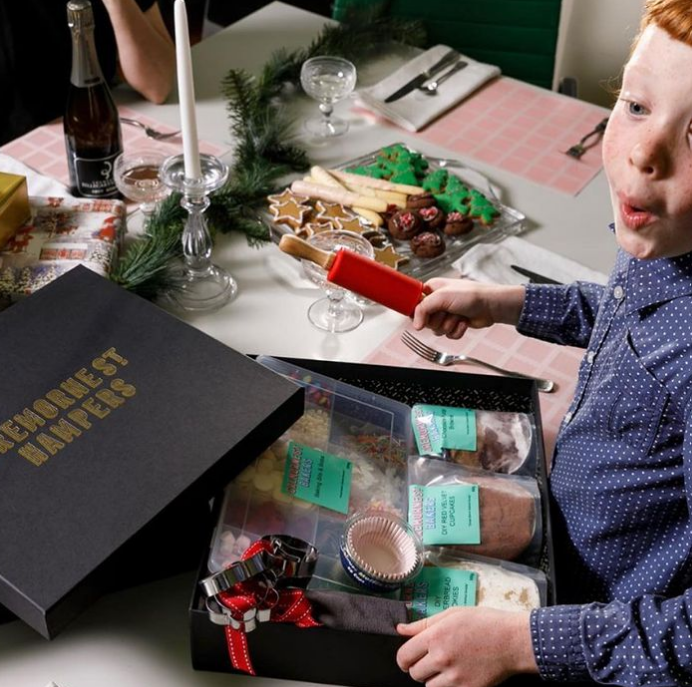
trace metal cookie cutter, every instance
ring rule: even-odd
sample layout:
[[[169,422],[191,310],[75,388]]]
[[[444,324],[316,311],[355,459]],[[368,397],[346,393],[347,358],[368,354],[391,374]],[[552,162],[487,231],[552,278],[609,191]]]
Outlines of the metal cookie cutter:
[[[264,552],[260,552],[244,561],[237,561],[227,568],[199,581],[207,597],[213,597],[231,588],[235,585],[263,575],[267,572],[267,566],[265,560]]]
[[[306,588],[314,572],[318,556],[318,552],[315,546],[301,539],[285,535],[266,535],[261,539],[270,543],[270,551],[266,552],[265,559],[267,570],[275,576],[275,583],[277,587],[291,586]]]
[[[229,626],[233,629],[248,633],[257,628],[258,612],[257,608],[252,608],[242,614],[242,618],[237,618],[233,616],[230,610],[220,604],[213,598],[207,598],[206,604],[208,615],[212,623],[224,626]]]

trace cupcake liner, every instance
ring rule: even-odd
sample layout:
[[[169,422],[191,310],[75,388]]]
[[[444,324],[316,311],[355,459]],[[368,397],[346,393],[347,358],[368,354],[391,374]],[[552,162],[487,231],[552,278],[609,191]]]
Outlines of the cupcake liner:
[[[360,583],[370,588],[380,587],[387,590],[396,589],[418,573],[422,564],[422,545],[416,534],[403,520],[386,513],[367,513],[354,516],[347,522],[341,545],[341,558],[347,572]]]

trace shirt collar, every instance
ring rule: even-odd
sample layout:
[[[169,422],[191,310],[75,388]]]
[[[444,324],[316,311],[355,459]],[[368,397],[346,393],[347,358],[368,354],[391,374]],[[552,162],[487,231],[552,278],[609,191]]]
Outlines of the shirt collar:
[[[652,305],[680,297],[692,295],[692,252],[684,255],[671,258],[665,258],[650,260],[640,260],[628,255],[624,261],[625,300],[625,308],[627,313]],[[618,265],[623,264],[618,259]]]

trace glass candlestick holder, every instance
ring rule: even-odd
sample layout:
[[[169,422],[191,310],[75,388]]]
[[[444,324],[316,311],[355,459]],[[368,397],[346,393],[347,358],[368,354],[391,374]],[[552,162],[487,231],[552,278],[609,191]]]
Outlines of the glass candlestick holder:
[[[183,155],[176,155],[168,158],[161,167],[161,178],[167,186],[182,193],[181,205],[188,213],[182,236],[183,263],[175,270],[174,279],[175,286],[166,296],[177,306],[188,311],[213,311],[225,305],[237,292],[237,283],[226,270],[211,262],[212,243],[204,213],[210,204],[209,194],[221,187],[228,177],[228,166],[212,155],[200,154],[201,177],[196,179],[185,176]]]

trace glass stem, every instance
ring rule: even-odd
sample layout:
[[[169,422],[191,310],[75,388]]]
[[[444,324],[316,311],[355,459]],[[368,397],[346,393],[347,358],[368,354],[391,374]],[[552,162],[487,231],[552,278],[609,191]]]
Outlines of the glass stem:
[[[345,294],[342,290],[330,290],[327,292],[328,302],[328,315],[329,319],[336,321],[341,319],[343,312],[342,300]]]
[[[188,216],[182,236],[183,258],[188,276],[195,277],[207,276],[212,267],[211,261],[212,243],[204,214],[210,202],[206,195],[185,194],[180,204],[188,211]]]
[[[334,109],[332,104],[327,102],[323,102],[319,104],[319,108],[323,116],[323,120],[325,124],[325,126],[331,129],[331,120],[330,118],[332,114]]]

